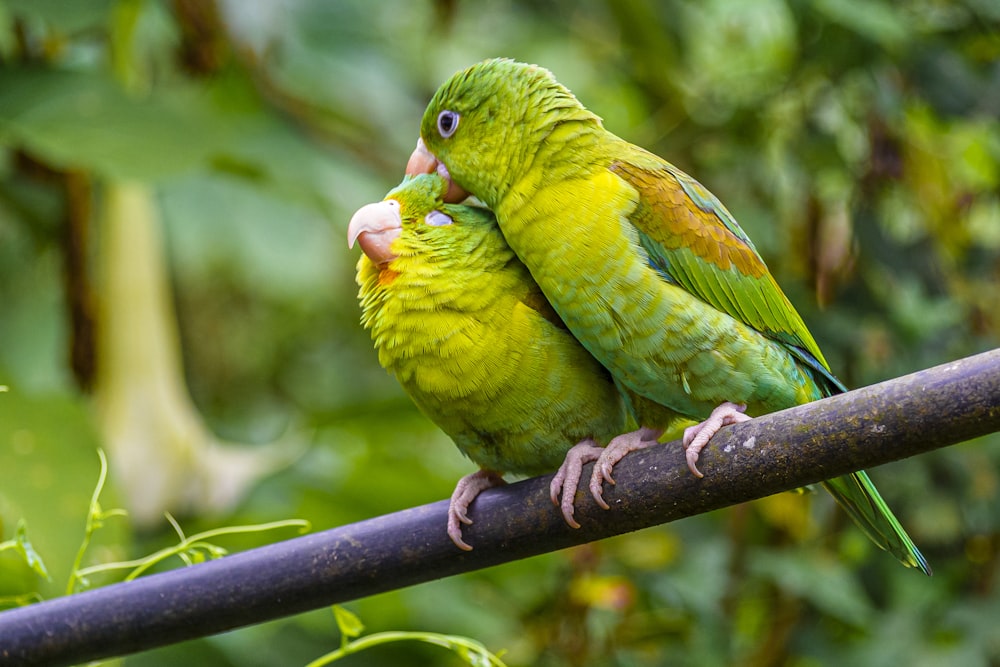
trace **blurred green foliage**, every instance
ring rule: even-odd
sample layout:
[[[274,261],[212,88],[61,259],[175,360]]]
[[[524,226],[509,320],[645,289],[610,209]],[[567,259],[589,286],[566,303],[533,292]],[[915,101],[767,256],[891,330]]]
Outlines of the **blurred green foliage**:
[[[502,55],[546,65],[617,133],[664,156],[708,185],[736,215],[810,326],[837,374],[850,386],[865,385],[1000,345],[1000,5],[990,0],[601,1],[321,0],[0,0],[0,383],[11,388],[0,396],[0,541],[12,539],[20,517],[55,581],[49,585],[9,552],[0,553],[0,595],[58,594],[81,538],[102,437],[93,415],[95,262],[102,245],[92,225],[107,183],[129,180],[151,185],[162,213],[187,385],[204,420],[221,436],[259,444],[283,436],[311,445],[295,463],[263,480],[229,513],[195,513],[181,519],[189,532],[220,525],[303,517],[319,530],[442,498],[472,465],[415,409],[380,367],[358,320],[352,256],[343,240],[349,216],[399,182],[426,100],[451,72],[486,57]],[[372,630],[421,630],[473,636],[513,665],[987,665],[1000,663],[996,618],[1000,618],[1000,438],[994,436],[875,470],[873,477],[936,570],[926,580],[875,549],[824,498],[789,494],[560,553],[378,596],[351,604]],[[324,610],[128,658],[128,666],[304,664],[339,645],[336,624]],[[175,540],[170,524],[130,532],[126,522],[109,521],[91,551],[101,561],[141,556]],[[343,665],[459,664],[430,647],[387,645],[346,658]],[[242,535],[224,546],[244,549],[268,538]]]

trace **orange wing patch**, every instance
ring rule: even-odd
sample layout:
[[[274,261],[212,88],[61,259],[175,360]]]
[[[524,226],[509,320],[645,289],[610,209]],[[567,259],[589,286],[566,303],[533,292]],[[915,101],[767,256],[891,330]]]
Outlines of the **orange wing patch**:
[[[618,161],[612,164],[609,169],[624,179],[640,193],[640,203],[632,222],[643,232],[666,249],[688,248],[702,258],[727,271],[734,267],[746,276],[760,277],[768,273],[766,266],[753,248],[729,229],[711,203],[701,206],[685,189],[673,173],[667,170],[651,171]]]

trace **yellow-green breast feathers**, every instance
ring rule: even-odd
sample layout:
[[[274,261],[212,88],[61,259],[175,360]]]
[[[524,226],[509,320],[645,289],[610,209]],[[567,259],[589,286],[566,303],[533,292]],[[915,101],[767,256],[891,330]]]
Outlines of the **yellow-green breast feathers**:
[[[400,221],[399,235],[391,242],[391,259],[380,265],[363,255],[357,268],[363,324],[370,330],[381,364],[395,376],[420,408],[455,440],[460,449],[482,467],[492,470],[534,474],[555,470],[567,449],[586,437],[606,440],[624,428],[625,411],[609,374],[570,335],[497,228],[492,214],[481,208],[444,204],[441,200],[446,183],[434,175],[410,179],[388,194],[386,200],[398,202]]]

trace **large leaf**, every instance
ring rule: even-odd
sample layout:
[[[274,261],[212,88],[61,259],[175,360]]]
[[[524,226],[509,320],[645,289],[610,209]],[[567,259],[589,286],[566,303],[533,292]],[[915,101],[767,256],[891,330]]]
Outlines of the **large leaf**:
[[[29,67],[0,69],[0,144],[25,148],[53,165],[68,169],[85,169],[118,179],[151,180],[189,169],[221,151],[231,137],[227,125],[211,117],[205,94],[191,89],[174,89],[144,98],[129,96],[107,76],[96,72]]]

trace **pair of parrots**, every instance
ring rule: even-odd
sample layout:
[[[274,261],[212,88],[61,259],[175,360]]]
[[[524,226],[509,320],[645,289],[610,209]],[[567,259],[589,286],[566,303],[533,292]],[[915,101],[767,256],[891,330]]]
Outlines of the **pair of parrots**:
[[[698,453],[722,426],[844,391],[803,322],[732,215],[711,192],[670,163],[610,133],[547,69],[506,59],[492,59],[468,67],[443,84],[427,106],[405,180],[381,202],[362,207],[349,222],[349,245],[358,242],[364,253],[357,267],[363,323],[371,332],[382,365],[394,375],[417,404],[481,469],[459,480],[450,503],[448,533],[458,547],[469,549],[460,532],[472,500],[484,489],[503,483],[502,473],[539,474],[557,470],[550,493],[569,524],[575,526],[573,504],[583,465],[596,460],[589,487],[597,503],[607,507],[600,493],[615,464],[630,451],[655,444],[668,426],[682,418],[702,421],[684,431],[688,466],[696,476]],[[907,565],[930,573],[929,566],[863,471],[823,483],[874,542]],[[490,209],[460,204],[471,194]]]

